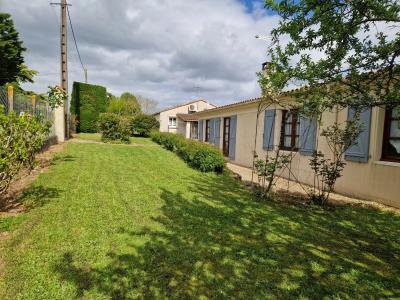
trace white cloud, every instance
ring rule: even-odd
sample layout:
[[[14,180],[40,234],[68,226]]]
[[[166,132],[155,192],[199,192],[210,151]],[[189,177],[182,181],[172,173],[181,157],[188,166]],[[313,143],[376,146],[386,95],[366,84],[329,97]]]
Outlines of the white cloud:
[[[247,12],[245,6],[237,0],[148,0],[144,1],[70,0],[70,10],[83,60],[87,65],[90,83],[105,85],[109,91],[118,94],[125,91],[130,91],[155,99],[163,106],[192,99],[197,93],[195,87],[200,87],[198,95],[218,104],[228,103],[240,99],[255,97],[260,93],[255,72],[260,70],[261,64],[266,58],[266,44],[254,38],[254,34],[267,34],[278,21],[278,17],[266,15],[258,5],[251,14]],[[59,68],[58,53],[59,34],[58,21],[59,8],[50,7],[49,2],[42,0],[19,1],[13,0],[4,0],[1,10],[11,13],[27,48],[26,61],[30,67],[40,72],[34,85],[26,85],[26,88],[43,92],[49,84],[57,84],[59,80],[58,72]],[[83,81],[83,76],[70,33],[69,38],[69,81],[71,87],[73,81]]]

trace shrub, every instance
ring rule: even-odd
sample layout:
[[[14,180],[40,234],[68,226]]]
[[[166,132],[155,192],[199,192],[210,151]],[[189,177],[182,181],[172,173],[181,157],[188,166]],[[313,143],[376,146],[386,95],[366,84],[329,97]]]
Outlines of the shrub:
[[[47,123],[42,123],[35,117],[27,114],[19,117],[13,112],[8,115],[0,112],[0,195],[4,194],[7,191],[10,184],[22,169],[27,168],[30,170],[34,167],[35,156],[41,149],[48,137],[50,125]]]
[[[151,131],[159,128],[159,123],[155,117],[151,115],[141,114],[139,114],[132,119],[131,128],[132,126],[132,132],[133,134],[137,134],[141,136],[149,136]]]
[[[98,128],[102,136],[101,139],[107,142],[114,141],[118,142],[129,143],[130,131],[130,125],[129,119],[123,117],[116,114],[108,113],[103,113],[99,115],[98,122]]]
[[[152,140],[169,150],[175,152],[186,162],[192,167],[198,169],[203,172],[215,172],[219,173],[223,171],[225,165],[225,161],[223,156],[219,149],[207,144],[192,140],[186,140],[182,135],[169,133],[152,132],[151,135]]]
[[[77,120],[77,124],[76,128],[77,132],[96,132],[97,128],[96,124],[100,113],[106,112],[108,104],[107,92],[105,87],[77,82],[73,82],[73,87],[71,101],[71,113],[76,115]]]
[[[152,140],[161,145],[168,150],[173,151],[177,151],[181,146],[184,143],[185,139],[182,135],[179,134],[167,133],[154,132],[151,134]]]

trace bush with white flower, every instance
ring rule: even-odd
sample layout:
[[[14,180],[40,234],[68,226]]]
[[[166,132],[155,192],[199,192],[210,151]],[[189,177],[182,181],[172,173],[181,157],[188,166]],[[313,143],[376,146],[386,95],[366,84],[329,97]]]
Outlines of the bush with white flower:
[[[62,106],[67,99],[67,94],[62,88],[58,86],[54,86],[54,87],[49,86],[48,94],[48,103],[51,108],[54,109],[60,106]]]

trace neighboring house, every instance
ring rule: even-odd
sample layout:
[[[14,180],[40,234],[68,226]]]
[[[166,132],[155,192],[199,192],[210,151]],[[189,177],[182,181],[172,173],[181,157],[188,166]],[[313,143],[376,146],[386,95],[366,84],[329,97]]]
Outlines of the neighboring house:
[[[215,108],[216,106],[209,103],[203,99],[199,99],[170,108],[168,108],[154,114],[156,118],[160,123],[160,131],[163,132],[179,133],[183,135],[187,138],[196,139],[198,138],[198,120],[194,113],[203,111],[209,109]]]
[[[317,122],[299,116],[295,113],[285,118],[288,113],[284,104],[292,101],[288,92],[283,94],[279,105],[271,106],[257,117],[258,108],[261,98],[243,101],[195,113],[199,123],[199,140],[213,144],[220,149],[232,163],[252,168],[254,152],[263,160],[267,155],[271,156],[278,147],[292,156],[290,171],[284,170],[280,176],[291,179],[297,178],[300,182],[312,185],[314,181],[314,174],[309,165],[310,156],[316,150],[320,150],[327,155],[331,153],[328,147],[325,137],[317,136],[318,128]],[[372,200],[400,208],[400,119],[396,118],[393,111],[376,107],[363,112],[361,118],[364,124],[364,130],[358,138],[358,143],[347,151],[345,158],[347,163],[343,173],[343,177],[339,178],[335,186],[335,191],[343,194]],[[331,125],[336,122],[341,123],[352,117],[352,110],[346,109],[338,112],[326,113],[322,116],[323,126]],[[258,121],[258,129],[256,135],[256,125]],[[287,120],[285,125],[282,120]]]

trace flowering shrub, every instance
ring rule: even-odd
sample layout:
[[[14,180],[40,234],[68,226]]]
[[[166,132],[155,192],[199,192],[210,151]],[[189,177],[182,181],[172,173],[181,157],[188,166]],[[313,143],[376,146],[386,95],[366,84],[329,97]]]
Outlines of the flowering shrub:
[[[49,123],[43,124],[35,117],[28,114],[19,117],[12,111],[8,116],[0,112],[0,195],[4,194],[13,180],[22,169],[27,168],[30,170],[34,167],[35,154],[40,151],[44,143],[48,137],[50,125]]]
[[[49,106],[53,109],[58,108],[56,107],[62,106],[67,99],[67,94],[62,88],[58,86],[54,86],[54,87],[49,86],[48,95],[48,100]]]

